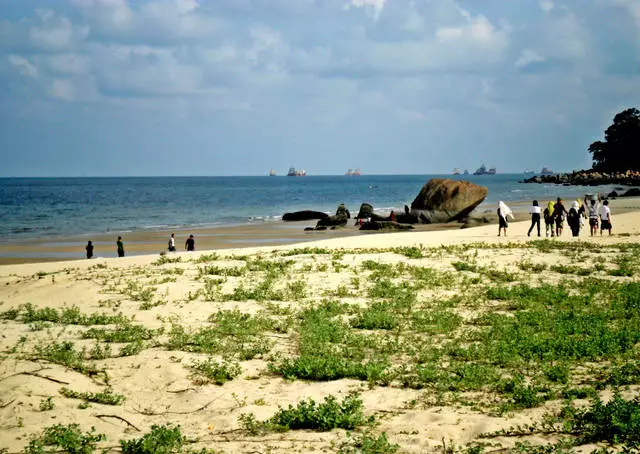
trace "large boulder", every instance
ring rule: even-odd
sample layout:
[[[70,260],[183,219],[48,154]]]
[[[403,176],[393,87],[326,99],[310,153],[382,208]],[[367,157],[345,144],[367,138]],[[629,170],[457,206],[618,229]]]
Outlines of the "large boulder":
[[[374,213],[373,212],[373,207],[371,204],[367,203],[362,203],[360,207],[359,211],[356,217],[356,219],[366,219],[372,217]]]
[[[340,204],[337,209],[336,212],[335,216],[338,217],[343,217],[347,219],[351,218],[350,217],[350,213],[348,209],[346,208],[344,204]]]
[[[319,227],[345,226],[347,223],[347,218],[343,216],[330,216],[319,220],[316,225],[316,229]]]
[[[343,203],[338,206],[335,216],[328,216],[324,218],[319,220],[316,226],[316,230],[319,227],[327,227],[346,226],[347,222],[350,217],[350,213]]]
[[[486,187],[474,184],[464,180],[438,179],[432,179],[424,185],[420,192],[411,205],[411,214],[419,218],[426,223],[441,223],[459,220],[467,217],[486,197],[489,191]]]
[[[285,213],[282,217],[282,221],[303,221],[319,219],[324,219],[329,217],[329,215],[323,212],[314,211],[310,210],[305,210],[301,211],[293,212],[289,213]]]

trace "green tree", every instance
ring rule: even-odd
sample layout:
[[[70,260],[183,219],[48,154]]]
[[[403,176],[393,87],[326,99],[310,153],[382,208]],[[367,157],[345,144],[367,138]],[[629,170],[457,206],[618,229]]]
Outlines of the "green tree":
[[[596,141],[589,146],[589,151],[593,156],[593,170],[610,172],[615,171],[640,170],[640,111],[635,108],[630,108],[619,113],[614,117],[613,124],[606,129],[605,134],[605,141]]]

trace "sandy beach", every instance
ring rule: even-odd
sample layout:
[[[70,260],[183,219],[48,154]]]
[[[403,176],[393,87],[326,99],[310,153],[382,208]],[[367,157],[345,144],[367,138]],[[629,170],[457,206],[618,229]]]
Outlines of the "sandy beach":
[[[345,229],[338,234],[305,235],[299,225],[285,226],[291,245],[269,244],[270,236],[282,238],[283,232],[263,229],[262,240],[236,243],[242,247],[159,256],[157,244],[164,244],[165,231],[139,251],[151,253],[132,257],[0,265],[0,306],[3,328],[0,344],[0,448],[19,453],[48,426],[73,423],[106,436],[97,446],[118,453],[120,440],[138,439],[155,425],[178,425],[190,450],[205,448],[227,453],[357,452],[368,439],[382,443],[381,434],[402,453],[449,452],[479,445],[491,453],[511,449],[518,442],[543,444],[556,443],[563,435],[539,431],[515,436],[500,432],[520,424],[531,425],[563,406],[563,395],[589,386],[608,399],[615,387],[606,385],[607,370],[635,357],[634,346],[576,357],[557,352],[544,361],[522,355],[518,360],[497,359],[478,346],[475,354],[468,344],[489,345],[496,339],[482,337],[483,326],[492,332],[490,315],[517,315],[522,303],[507,290],[519,286],[581,289],[593,278],[623,287],[638,280],[636,252],[640,230],[638,199],[614,201],[614,235],[571,238],[567,227],[561,239],[527,238],[528,221],[511,222],[508,238],[498,237],[496,224],[467,229],[370,234]],[[278,409],[312,398],[318,403],[332,395],[339,401],[355,392],[369,421],[349,431],[339,428],[328,431],[273,429]],[[539,371],[550,364],[565,367],[569,378],[560,382]],[[213,242],[225,235],[227,247],[236,233],[241,238],[257,234],[248,227],[208,238]],[[625,397],[638,395],[637,381],[622,390]],[[533,398],[525,400],[512,389],[533,390]],[[594,441],[576,449],[588,453],[599,444]],[[197,236],[203,249],[211,247],[202,233]],[[580,406],[589,404],[586,396],[579,396]],[[511,296],[490,296],[499,290]],[[606,384],[597,388],[593,380]]]

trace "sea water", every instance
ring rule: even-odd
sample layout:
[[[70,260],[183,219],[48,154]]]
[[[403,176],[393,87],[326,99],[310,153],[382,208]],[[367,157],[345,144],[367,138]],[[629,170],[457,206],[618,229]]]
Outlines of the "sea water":
[[[480,209],[492,209],[500,199],[506,202],[539,200],[546,201],[561,196],[568,199],[590,193],[611,191],[613,187],[591,187],[526,184],[518,183],[524,177],[520,174],[500,174],[481,176],[406,175],[269,177],[175,177],[69,178],[0,178],[0,243],[22,239],[164,229],[259,223],[279,220],[283,213],[307,209],[333,213],[339,203],[345,203],[354,216],[363,201],[372,204],[377,212],[402,211],[405,204],[409,205],[429,179],[436,177],[463,179],[488,187],[488,195]]]

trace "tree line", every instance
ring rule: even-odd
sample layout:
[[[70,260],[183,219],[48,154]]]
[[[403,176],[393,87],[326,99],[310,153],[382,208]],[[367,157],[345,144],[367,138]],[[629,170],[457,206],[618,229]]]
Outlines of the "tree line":
[[[640,171],[640,111],[636,108],[629,108],[615,115],[613,120],[613,124],[606,129],[604,141],[597,141],[592,143],[589,147],[589,151],[592,155],[593,160],[592,169],[601,172],[623,172],[629,170]]]

